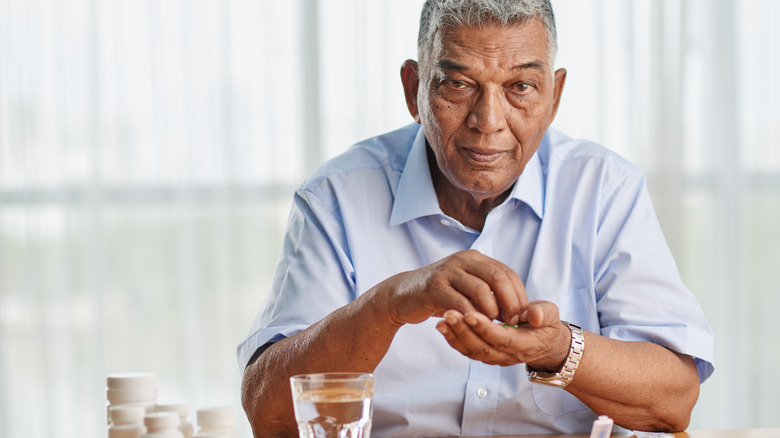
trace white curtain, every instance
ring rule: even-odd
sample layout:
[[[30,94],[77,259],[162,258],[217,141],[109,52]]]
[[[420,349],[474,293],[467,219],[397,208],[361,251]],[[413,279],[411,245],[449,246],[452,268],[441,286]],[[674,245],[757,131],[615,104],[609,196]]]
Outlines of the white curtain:
[[[780,2],[768,0],[600,1],[554,0],[560,35],[560,65],[568,67],[569,77],[556,125],[570,134],[595,139],[639,164],[647,174],[657,213],[684,280],[700,300],[715,335],[716,373],[703,385],[691,428],[780,426],[780,383],[766,374],[780,358],[780,345],[772,329],[780,299],[776,278],[780,263],[780,113],[775,103],[780,99],[780,31],[775,23],[780,16]]]
[[[239,405],[239,372],[234,352],[266,293],[279,249],[293,189],[317,164],[363,138],[409,123],[398,77],[402,60],[416,57],[415,38],[421,0],[144,0],[0,0],[0,437],[99,437],[105,435],[105,375],[125,370],[157,373],[161,401],[186,400],[192,408],[229,404],[239,410],[239,434],[251,435]],[[772,365],[780,361],[773,322],[780,300],[774,276],[780,266],[780,116],[774,102],[780,101],[780,33],[776,26],[780,3],[770,0],[601,1],[553,0],[559,26],[559,65],[570,71],[556,127],[573,136],[594,139],[628,157],[646,171],[659,217],[685,280],[702,304],[716,335],[716,373],[703,386],[691,428],[779,426],[780,390]]]

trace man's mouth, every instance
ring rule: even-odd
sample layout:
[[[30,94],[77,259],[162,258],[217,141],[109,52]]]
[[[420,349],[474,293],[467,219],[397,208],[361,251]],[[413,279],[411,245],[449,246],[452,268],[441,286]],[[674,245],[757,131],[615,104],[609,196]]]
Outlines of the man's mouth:
[[[471,160],[475,162],[488,164],[495,161],[502,155],[502,151],[484,149],[470,148],[464,148],[463,150],[465,155]]]

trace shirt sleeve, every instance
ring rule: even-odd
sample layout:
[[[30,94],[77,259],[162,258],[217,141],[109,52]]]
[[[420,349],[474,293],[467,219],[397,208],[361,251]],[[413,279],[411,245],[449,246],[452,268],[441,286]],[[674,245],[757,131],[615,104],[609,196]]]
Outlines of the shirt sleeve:
[[[713,373],[713,336],[705,317],[695,297],[683,283],[654,211],[643,175],[637,171],[630,174],[612,190],[606,191],[601,207],[597,233],[596,260],[600,262],[595,274],[595,290],[601,334],[607,337],[629,341],[649,341],[695,358],[701,383]]]
[[[281,254],[274,275],[269,293],[255,319],[248,336],[237,348],[237,356],[242,373],[257,350],[264,345],[296,334],[323,318],[334,310],[355,299],[354,274],[335,199],[328,195],[327,184],[324,180],[318,185],[322,189],[317,192],[307,189],[301,189],[296,192],[289,217]]]

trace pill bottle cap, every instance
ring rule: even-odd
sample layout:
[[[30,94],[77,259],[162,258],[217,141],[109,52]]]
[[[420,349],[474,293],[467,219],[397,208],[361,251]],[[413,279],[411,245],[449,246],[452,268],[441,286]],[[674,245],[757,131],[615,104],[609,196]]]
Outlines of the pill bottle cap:
[[[117,424],[122,424],[143,423],[146,411],[143,405],[117,405],[109,407],[109,416],[112,423]]]
[[[197,412],[197,422],[200,427],[210,428],[229,427],[234,426],[236,419],[236,414],[234,408],[230,406],[224,406],[222,407],[212,407],[199,409]]]
[[[146,415],[144,419],[145,424],[150,433],[165,429],[178,428],[180,422],[180,418],[178,414],[174,412],[153,412]]]
[[[155,374],[143,372],[132,372],[130,373],[120,373],[112,374],[107,377],[107,387],[110,389],[127,390],[131,389],[152,388],[157,388],[157,380]]]
[[[155,411],[160,412],[175,412],[181,417],[185,417],[189,415],[189,407],[188,403],[184,402],[178,402],[174,403],[158,403],[155,407]]]

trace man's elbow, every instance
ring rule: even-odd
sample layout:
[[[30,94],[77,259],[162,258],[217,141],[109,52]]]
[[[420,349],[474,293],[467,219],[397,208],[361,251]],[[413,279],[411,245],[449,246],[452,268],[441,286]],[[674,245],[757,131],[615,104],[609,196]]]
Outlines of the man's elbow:
[[[247,367],[242,378],[241,389],[241,403],[251,427],[254,438],[269,437],[278,437],[297,436],[297,425],[293,419],[291,395],[288,387],[270,377],[274,374],[269,371],[269,364],[265,363],[258,353]],[[279,389],[280,383],[284,389]]]
[[[655,412],[652,416],[655,420],[651,422],[650,427],[644,430],[670,433],[681,432],[688,428],[691,418],[692,411],[698,399],[700,386],[697,378],[696,382],[689,385],[682,391],[678,392],[675,396],[668,397],[656,407]]]
[[[258,408],[259,402],[259,397],[258,384],[254,376],[253,369],[253,364],[250,364],[245,371],[242,379],[241,390],[241,401],[242,407],[246,414],[253,431],[256,431],[257,418],[260,413]]]

